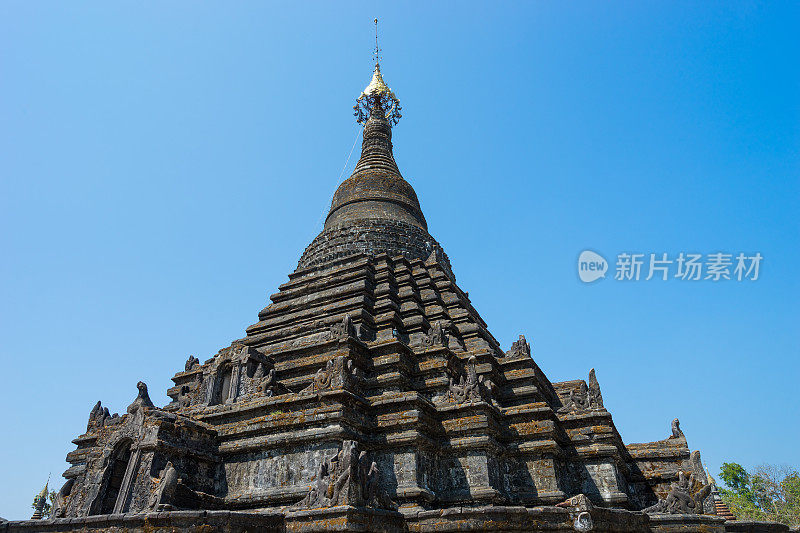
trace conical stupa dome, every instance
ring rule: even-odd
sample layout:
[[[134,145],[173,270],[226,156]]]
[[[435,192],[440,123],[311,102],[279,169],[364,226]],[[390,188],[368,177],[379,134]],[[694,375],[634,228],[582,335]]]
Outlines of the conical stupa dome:
[[[359,104],[365,107],[368,113],[364,127],[361,155],[351,176],[340,184],[333,197],[331,206],[323,230],[305,250],[298,265],[299,269],[317,265],[331,260],[356,254],[402,256],[413,258],[426,259],[436,250],[445,262],[448,262],[440,246],[430,234],[416,194],[413,188],[402,176],[393,156],[392,133],[392,122],[399,118],[399,102],[384,81],[377,64],[372,79],[359,98]]]

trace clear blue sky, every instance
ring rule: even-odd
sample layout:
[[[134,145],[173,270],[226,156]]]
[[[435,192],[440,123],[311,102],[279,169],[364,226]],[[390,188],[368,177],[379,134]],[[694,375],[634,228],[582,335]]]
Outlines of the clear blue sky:
[[[23,519],[50,471],[57,489],[72,439],[84,431],[90,409],[98,399],[119,413],[135,398],[137,380],[147,381],[155,403],[164,405],[171,377],[192,353],[205,360],[245,332],[320,228],[357,130],[350,107],[371,75],[372,18],[382,18],[383,72],[403,104],[404,116],[394,134],[397,164],[418,193],[432,234],[446,247],[459,282],[504,347],[523,332],[532,344],[535,359],[552,381],[582,378],[595,366],[607,406],[626,443],[666,438],[672,417],[679,417],[692,449],[699,449],[713,473],[726,461],[799,465],[800,183],[800,4],[741,2],[615,2],[471,4],[205,2],[2,2],[0,8],[0,354],[4,371],[0,395],[0,517]],[[760,252],[764,257],[759,281],[748,283],[578,281],[575,262],[585,247],[613,257],[617,252]]]

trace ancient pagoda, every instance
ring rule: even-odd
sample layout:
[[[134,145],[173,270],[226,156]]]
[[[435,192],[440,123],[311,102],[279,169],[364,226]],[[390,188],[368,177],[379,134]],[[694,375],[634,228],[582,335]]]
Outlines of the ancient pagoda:
[[[72,442],[78,447],[67,455],[68,467],[50,519],[0,523],[0,531],[449,531],[745,531],[749,525],[716,516],[712,484],[706,476],[698,452],[691,452],[676,419],[666,439],[644,444],[624,444],[605,405],[594,370],[584,379],[552,383],[539,367],[524,336],[506,348],[497,342],[457,281],[443,246],[431,235],[414,189],[402,176],[393,156],[392,130],[402,116],[399,100],[385,83],[377,60],[371,80],[357,100],[354,114],[363,127],[362,152],[353,172],[336,190],[322,231],[305,249],[296,268],[242,337],[203,361],[192,356],[174,376],[168,406],[153,406],[145,384],[139,381],[137,396],[123,415],[112,414],[99,401],[91,411],[86,430]],[[775,523],[763,531],[785,531]]]

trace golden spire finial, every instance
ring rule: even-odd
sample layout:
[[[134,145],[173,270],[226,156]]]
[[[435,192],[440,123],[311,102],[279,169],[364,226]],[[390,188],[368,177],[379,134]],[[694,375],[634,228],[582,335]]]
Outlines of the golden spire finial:
[[[401,117],[401,107],[398,99],[386,84],[382,76],[379,63],[381,50],[379,46],[378,35],[378,19],[375,17],[375,48],[374,53],[375,65],[372,78],[370,82],[358,98],[354,107],[354,113],[358,123],[365,124],[367,119],[371,116],[375,109],[379,108],[386,119],[395,125]]]
[[[46,497],[48,493],[49,482],[51,477],[51,473],[48,473],[48,477],[46,483],[46,484],[40,493],[40,496],[44,496]]]

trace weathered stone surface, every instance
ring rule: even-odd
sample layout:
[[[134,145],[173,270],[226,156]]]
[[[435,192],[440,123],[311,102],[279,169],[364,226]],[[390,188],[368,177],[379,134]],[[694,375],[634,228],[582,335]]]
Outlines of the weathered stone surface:
[[[676,418],[669,439],[625,446],[603,401],[594,368],[585,380],[552,383],[538,366],[523,335],[505,353],[454,278],[446,253],[429,234],[414,190],[400,175],[392,156],[391,130],[384,116],[367,119],[361,157],[352,176],[336,192],[325,227],[304,253],[297,267],[245,334],[203,362],[192,355],[173,379],[167,407],[153,406],[144,383],[138,383],[138,395],[122,416],[112,415],[99,401],[91,411],[86,432],[75,439],[76,449],[67,455],[66,483],[57,496],[54,521],[4,522],[0,531],[531,531],[723,531],[723,519],[706,516],[708,485],[698,453],[691,454]]]
[[[346,505],[323,508],[288,512],[285,516],[285,531],[295,533],[320,533],[332,531],[375,532],[398,533],[407,531],[403,515],[395,511],[371,508],[360,508]]]
[[[790,531],[789,527],[785,525],[772,522],[750,521],[742,521],[737,520],[725,522],[725,529],[726,533],[781,533]],[[791,531],[797,530],[799,528],[792,528]]]
[[[221,511],[173,511],[133,515],[125,514],[99,515],[82,518],[39,520],[0,523],[0,532],[40,533],[55,533],[79,531],[86,532],[129,533],[171,533],[178,531],[193,533],[208,533],[212,531],[220,533],[281,533],[285,532],[282,514],[273,514]]]
[[[696,532],[711,533],[722,533],[726,532],[726,524],[725,520],[714,516],[704,515],[650,514],[650,530],[656,533],[692,533]]]

